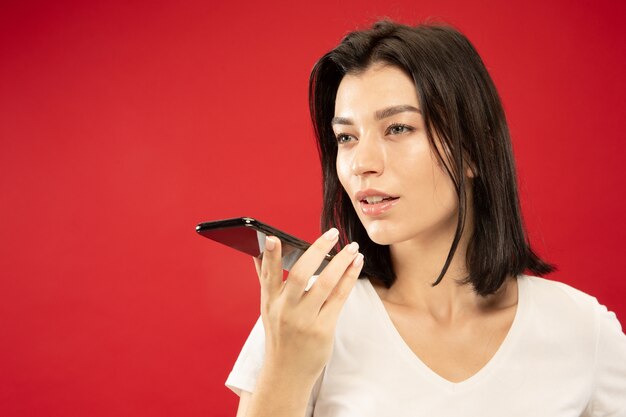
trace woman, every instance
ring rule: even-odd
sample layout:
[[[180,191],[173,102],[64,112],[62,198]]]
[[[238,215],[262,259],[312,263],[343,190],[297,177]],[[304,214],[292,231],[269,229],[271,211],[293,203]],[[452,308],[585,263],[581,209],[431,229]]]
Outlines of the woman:
[[[254,259],[261,284],[261,314],[226,384],[241,396],[238,416],[525,416],[626,416],[626,339],[616,318],[593,298],[566,285],[534,276],[552,272],[554,267],[538,258],[529,247],[521,220],[513,156],[504,113],[495,88],[477,52],[463,35],[450,27],[422,25],[414,28],[384,21],[365,31],[353,32],[314,65],[310,83],[310,106],[323,168],[324,190],[323,228],[327,230],[298,261],[283,284],[280,261],[281,241],[268,237],[263,262]],[[338,244],[342,249],[307,291],[307,284],[325,255]]]

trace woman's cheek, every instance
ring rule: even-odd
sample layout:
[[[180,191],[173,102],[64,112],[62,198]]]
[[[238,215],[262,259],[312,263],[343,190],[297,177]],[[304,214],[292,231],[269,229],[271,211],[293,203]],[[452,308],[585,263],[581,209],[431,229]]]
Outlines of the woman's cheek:
[[[344,158],[340,158],[338,157],[336,161],[336,170],[338,178],[342,186],[347,193],[350,194],[349,183],[349,177],[346,166],[346,162]]]

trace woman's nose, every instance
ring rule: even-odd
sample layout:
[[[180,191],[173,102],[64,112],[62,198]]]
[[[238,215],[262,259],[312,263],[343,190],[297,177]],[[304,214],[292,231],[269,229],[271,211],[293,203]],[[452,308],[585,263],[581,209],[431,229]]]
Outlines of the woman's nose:
[[[372,135],[364,135],[358,140],[352,162],[352,171],[354,175],[362,176],[363,175],[380,175],[383,171],[384,167],[383,154],[378,139]]]

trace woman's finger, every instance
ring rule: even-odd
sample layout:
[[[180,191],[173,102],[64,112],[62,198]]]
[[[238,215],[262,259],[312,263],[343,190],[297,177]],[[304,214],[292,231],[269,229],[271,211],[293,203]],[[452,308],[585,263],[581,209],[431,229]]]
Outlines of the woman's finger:
[[[305,293],[305,289],[310,279],[315,273],[328,253],[332,250],[338,239],[339,231],[335,228],[331,228],[314,242],[304,253],[293,266],[284,287],[284,290],[290,300],[295,303],[299,301]]]
[[[261,264],[259,279],[262,291],[264,291],[269,297],[271,299],[278,293],[282,285],[282,279],[283,275],[282,270],[281,243],[279,238],[272,236],[266,236],[265,247]]]
[[[358,243],[352,242],[341,250],[324,269],[317,279],[315,283],[304,298],[303,302],[309,305],[309,307],[315,311],[319,311],[322,306],[332,292],[334,291],[343,275],[346,273],[352,263],[358,255]]]
[[[252,258],[254,263],[257,275],[260,279],[261,269],[261,261],[258,257],[254,257],[254,255]]]
[[[319,318],[323,320],[336,321],[338,316],[355,284],[363,267],[364,261],[362,254],[358,254],[351,263],[320,309]]]

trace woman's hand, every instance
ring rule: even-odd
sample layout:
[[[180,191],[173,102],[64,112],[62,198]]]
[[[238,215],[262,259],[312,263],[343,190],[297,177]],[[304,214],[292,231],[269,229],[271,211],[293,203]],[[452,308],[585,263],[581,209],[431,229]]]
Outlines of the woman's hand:
[[[255,263],[261,286],[261,314],[266,336],[265,366],[271,367],[274,373],[297,383],[316,380],[330,358],[336,324],[340,312],[359,275],[363,262],[363,255],[358,252],[358,245],[355,241],[342,249],[327,265],[309,290],[305,291],[308,281],[338,240],[338,229],[332,228],[314,242],[293,266],[287,280],[283,282],[280,239],[273,237],[267,237],[263,261],[255,258]]]

